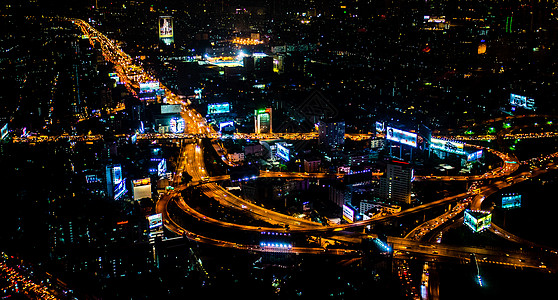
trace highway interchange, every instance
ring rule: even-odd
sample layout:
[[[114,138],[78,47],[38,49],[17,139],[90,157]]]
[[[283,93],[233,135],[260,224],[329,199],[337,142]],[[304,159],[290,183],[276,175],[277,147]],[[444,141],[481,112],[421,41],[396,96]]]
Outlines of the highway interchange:
[[[279,213],[234,195],[215,181],[226,180],[224,176],[203,181],[209,177],[204,164],[204,151],[211,151],[202,147],[201,138],[219,138],[220,136],[204,119],[199,113],[189,107],[189,102],[161,85],[168,104],[182,104],[182,116],[187,124],[185,134],[171,136],[159,135],[139,135],[139,139],[174,139],[187,138],[192,142],[184,144],[174,178],[174,190],[170,190],[160,196],[156,206],[156,211],[163,214],[164,227],[170,231],[195,241],[221,247],[235,248],[241,250],[343,255],[360,256],[359,251],[350,248],[344,249],[326,249],[322,247],[308,247],[276,248],[262,247],[258,244],[248,244],[218,239],[193,232],[181,225],[169,214],[168,205],[173,202],[186,214],[195,219],[212,225],[241,231],[258,232],[268,231],[304,234],[311,236],[325,236],[329,238],[337,235],[340,240],[360,242],[364,238],[372,238],[376,235],[359,234],[354,232],[362,232],[364,227],[421,212],[444,205],[453,205],[453,209],[434,219],[421,224],[410,232],[405,238],[395,237],[388,237],[388,241],[393,247],[394,256],[424,255],[428,257],[445,257],[469,260],[472,253],[481,257],[481,262],[520,267],[529,267],[541,269],[551,268],[556,270],[556,251],[546,249],[537,251],[532,247],[527,251],[516,253],[504,253],[498,250],[475,247],[465,247],[445,245],[422,240],[428,232],[440,229],[445,222],[453,221],[464,208],[481,209],[482,200],[501,189],[537,176],[549,170],[557,169],[553,162],[535,167],[529,172],[515,174],[522,162],[507,154],[491,149],[485,149],[502,159],[502,166],[482,175],[476,176],[419,176],[417,180],[443,181],[458,180],[474,182],[475,188],[462,193],[413,207],[391,215],[353,223],[336,225],[332,224],[325,225],[307,220]],[[71,19],[91,41],[92,45],[100,47],[106,60],[113,63],[120,78],[134,94],[140,82],[156,80],[113,42],[84,21],[77,19]],[[269,223],[269,227],[254,226],[230,223],[206,216],[190,207],[180,192],[195,185],[204,195],[214,199],[226,208],[247,213],[255,219]],[[265,139],[303,139],[316,138],[316,133],[293,133],[264,135],[239,134],[234,138]],[[263,172],[262,177],[293,177],[297,178],[331,176],[331,174],[313,174],[276,172],[272,173]],[[488,134],[479,136],[452,136],[451,140],[489,140],[497,138]],[[521,134],[520,138],[542,138],[555,137],[556,133],[551,132],[540,134]],[[494,225],[494,231],[516,242],[526,243],[528,241],[513,237]],[[187,185],[181,183],[181,172],[186,172],[192,176],[192,181]],[[347,137],[358,140],[370,138],[370,134],[347,135]],[[33,137],[37,140],[21,139],[20,142],[37,142],[50,138]],[[82,136],[57,138],[90,139],[102,138]],[[504,138],[518,138],[519,135],[508,134]],[[557,154],[552,154],[547,159],[554,159]],[[540,251],[552,254],[543,256]]]

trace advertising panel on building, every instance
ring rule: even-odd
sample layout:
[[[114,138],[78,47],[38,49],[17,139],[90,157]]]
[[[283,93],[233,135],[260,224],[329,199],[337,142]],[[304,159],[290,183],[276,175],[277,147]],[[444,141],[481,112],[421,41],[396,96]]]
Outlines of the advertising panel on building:
[[[157,214],[151,215],[147,217],[149,226],[149,237],[150,243],[154,243],[155,237],[158,236],[162,236],[163,234],[163,224],[162,215],[163,214],[159,213]]]
[[[159,38],[163,39],[164,38],[173,38],[173,18],[170,16],[160,16],[159,19]]]
[[[122,179],[116,186],[115,184],[114,195],[114,199],[117,200],[118,200],[124,196],[128,190],[126,189],[125,180],[126,179]]]
[[[3,140],[7,138],[8,136],[8,123],[5,123],[0,125],[1,126],[0,133],[0,140]]]
[[[276,143],[277,149],[276,156],[285,161],[289,161],[290,159],[290,150],[284,146],[278,143],[277,145]]]
[[[116,81],[116,83],[120,83],[120,79],[118,75],[116,74],[118,73],[108,73],[109,78],[110,78]]]
[[[464,144],[462,143],[454,142],[435,138],[431,138],[431,143],[430,145],[431,149],[439,150],[447,152],[456,154],[463,155],[465,154],[464,149]]]
[[[228,121],[220,123],[219,124],[219,130],[222,131],[223,131],[224,128],[228,130],[234,130],[234,122],[232,121]]]
[[[157,214],[156,214],[148,216],[149,226],[150,230],[158,228],[162,226],[162,215],[163,214],[159,213]]]
[[[265,109],[256,110],[255,112],[255,133],[272,133],[272,109],[270,108]]]
[[[159,89],[159,82],[157,81],[147,81],[149,82],[145,82],[139,83],[140,89],[140,93],[147,92],[155,91]]]
[[[185,122],[183,118],[179,118],[175,117],[170,119],[169,124],[170,131],[173,133],[183,133],[185,128]]]
[[[474,232],[478,232],[482,231],[487,228],[490,227],[491,223],[492,213],[487,211],[482,211],[466,209],[464,213],[464,224],[471,228]]]
[[[483,154],[483,150],[478,150],[478,151],[471,153],[467,155],[467,161],[472,161],[477,160],[481,158]]]
[[[161,114],[177,114],[181,113],[181,108],[183,107],[179,104],[163,104],[165,105],[161,105],[161,111],[160,109]]]
[[[113,184],[115,185],[119,184],[122,180],[122,169],[120,165],[116,165],[112,167],[112,174]]]
[[[508,194],[502,196],[502,208],[507,209],[515,208],[517,207],[521,207],[521,198],[522,196],[518,194]]]
[[[212,114],[229,113],[230,111],[230,104],[226,102],[222,103],[218,103],[208,104],[208,114]]]
[[[107,196],[115,200],[119,200],[127,191],[125,183],[125,179],[122,178],[122,167],[118,163],[114,165],[107,165],[105,175],[106,173],[106,188]]]
[[[380,133],[380,134],[385,132],[385,124],[382,122],[376,121],[375,124],[376,133]]]
[[[101,178],[100,178],[96,175],[85,175],[86,183],[91,184],[95,183],[99,183],[102,182]]]
[[[355,222],[354,221],[354,214],[355,214],[354,210],[350,207],[346,205],[343,205],[343,218],[347,221],[351,223]]]
[[[510,96],[510,103],[513,107],[514,106],[522,107],[526,109],[533,110],[535,109],[535,102],[533,98],[529,98],[525,96],[523,96],[511,93]]]
[[[388,126],[387,129],[386,135],[386,139],[389,140],[396,142],[414,147],[418,146],[417,145],[417,134],[404,131],[394,128]]]
[[[133,197],[136,201],[140,199],[149,198],[151,198],[151,183],[150,178],[145,178],[143,179],[134,180],[132,181],[133,191]]]

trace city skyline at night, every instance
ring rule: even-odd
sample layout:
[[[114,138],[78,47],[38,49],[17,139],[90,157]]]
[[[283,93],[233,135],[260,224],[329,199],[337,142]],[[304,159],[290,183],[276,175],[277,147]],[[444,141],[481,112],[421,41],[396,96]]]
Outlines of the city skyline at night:
[[[541,298],[551,292],[558,268],[558,244],[554,238],[558,166],[557,59],[558,7],[554,1],[383,1],[361,0],[110,1],[100,0],[78,3],[70,1],[10,0],[0,5],[0,155],[5,226],[0,233],[0,297],[60,299],[178,299],[201,296],[211,299],[230,295],[274,299],[353,299],[372,296],[393,299],[501,299]]]

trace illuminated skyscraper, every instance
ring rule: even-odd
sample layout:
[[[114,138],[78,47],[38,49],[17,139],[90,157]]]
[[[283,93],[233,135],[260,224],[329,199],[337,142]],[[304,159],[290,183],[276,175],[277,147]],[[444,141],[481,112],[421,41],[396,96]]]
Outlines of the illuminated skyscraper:
[[[271,108],[268,108],[264,109],[256,110],[254,114],[255,128],[255,133],[272,133],[272,110]]]

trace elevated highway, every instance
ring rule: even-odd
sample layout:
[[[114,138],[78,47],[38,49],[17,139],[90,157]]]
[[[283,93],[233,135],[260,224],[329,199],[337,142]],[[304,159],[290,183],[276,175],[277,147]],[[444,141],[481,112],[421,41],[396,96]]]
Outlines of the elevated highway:
[[[277,226],[289,225],[289,232],[305,233],[309,235],[336,234],[350,235],[352,230],[360,230],[365,226],[421,212],[440,205],[466,201],[472,194],[468,192],[462,193],[411,208],[389,216],[347,224],[327,226],[314,222],[281,214],[245,200],[232,194],[222,187],[212,182],[200,186],[200,190],[207,196],[216,199],[221,205],[234,209],[248,211],[255,218]],[[130,57],[121,51],[117,45],[82,20],[70,20],[80,27],[83,33],[89,36],[93,45],[99,44],[106,59],[114,63],[119,74],[123,79],[128,89],[133,92],[137,89],[138,82],[155,80],[152,76],[148,75],[143,69],[132,61]],[[181,226],[169,216],[168,205],[171,200],[178,198],[178,192],[184,188],[178,186],[175,191],[162,195],[156,205],[156,211],[163,214],[164,227],[179,235],[211,245],[253,251],[277,251],[277,249],[267,249],[254,245],[240,244],[229,241],[224,241],[194,233]],[[470,247],[455,247],[447,245],[437,245],[435,249],[427,246],[422,242],[391,237],[388,241],[393,244],[396,251],[410,252],[459,258],[463,258],[472,253],[476,255],[486,255],[486,261],[504,261],[493,250]],[[162,85],[169,104],[182,104],[182,116],[188,124],[188,131],[181,136],[159,136],[147,138],[184,138],[193,139],[205,137],[218,138],[219,134],[208,125],[200,114],[188,107],[188,103]],[[196,183],[208,176],[203,163],[203,150],[199,141],[184,145],[175,179],[177,183],[181,172],[188,172]],[[518,169],[518,161],[502,153],[491,150],[505,162],[502,167],[483,175],[483,178],[492,178],[508,176]],[[194,218],[200,218],[208,222],[241,230],[261,231],[265,228],[234,224],[226,224],[222,221],[208,218],[188,207],[185,201],[178,201],[182,208]],[[293,247],[290,251],[298,253],[327,253],[343,255],[358,255],[359,251],[352,249],[340,249],[327,251],[322,248],[313,248]],[[515,258],[525,266],[540,267],[542,262],[532,259],[532,256],[519,256],[509,253],[510,265]],[[265,139],[285,138],[294,139],[298,137],[277,134],[265,136],[244,135],[238,138]],[[315,132],[305,134],[296,134],[302,139],[315,138]],[[349,135],[349,138],[360,139],[370,138],[370,135]],[[286,231],[285,227],[279,229],[270,227],[265,230]],[[481,191],[493,188],[491,187],[482,187]],[[357,237],[347,236],[347,241]]]

